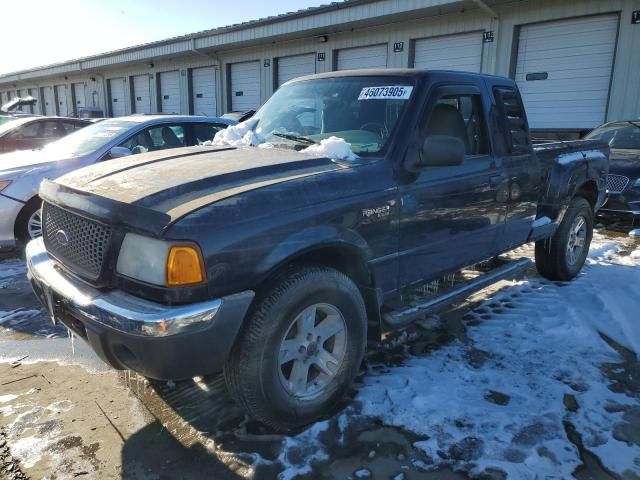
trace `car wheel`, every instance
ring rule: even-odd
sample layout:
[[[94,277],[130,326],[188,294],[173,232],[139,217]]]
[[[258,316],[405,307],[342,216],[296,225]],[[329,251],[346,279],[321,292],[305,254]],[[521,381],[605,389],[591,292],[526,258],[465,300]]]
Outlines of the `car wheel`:
[[[347,276],[331,268],[311,266],[295,270],[266,292],[249,315],[225,365],[225,378],[231,394],[254,418],[276,429],[286,431],[306,424],[326,413],[346,392],[359,370],[366,344],[366,316],[364,302],[358,288]]]
[[[42,201],[38,196],[28,202],[18,216],[16,223],[15,232],[17,240],[23,243],[28,243],[29,241],[42,236],[42,220],[41,213]]]
[[[543,276],[551,280],[566,281],[573,279],[580,271],[587,257],[593,234],[593,212],[590,204],[585,198],[575,197],[571,202],[560,225],[553,236],[549,239],[538,241],[535,246],[535,259],[538,272]]]

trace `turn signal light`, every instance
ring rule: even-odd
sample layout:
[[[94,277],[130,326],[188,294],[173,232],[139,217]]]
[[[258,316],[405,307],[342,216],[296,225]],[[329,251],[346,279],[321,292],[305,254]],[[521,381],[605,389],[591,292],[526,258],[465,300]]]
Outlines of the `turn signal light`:
[[[204,263],[199,249],[194,246],[189,246],[182,245],[178,246],[172,246],[169,252],[167,263],[167,286],[182,286],[202,283],[205,279]]]

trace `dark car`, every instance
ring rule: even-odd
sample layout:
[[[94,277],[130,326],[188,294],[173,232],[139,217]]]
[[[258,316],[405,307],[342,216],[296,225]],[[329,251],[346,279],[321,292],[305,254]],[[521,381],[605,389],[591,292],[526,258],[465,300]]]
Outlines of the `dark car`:
[[[91,122],[86,120],[58,117],[29,117],[17,118],[0,126],[0,153],[6,153],[21,150],[29,150],[38,149],[43,147],[91,124]]]
[[[598,141],[555,142],[533,147],[525,112],[516,83],[510,79],[470,73],[382,69],[326,73],[292,80],[280,88],[249,121],[219,132],[211,145],[156,152],[94,165],[41,184],[43,237],[29,243],[25,252],[33,289],[54,318],[90,344],[100,357],[116,368],[129,368],[156,379],[183,379],[223,370],[232,396],[255,417],[282,430],[299,426],[320,416],[346,392],[358,372],[367,346],[379,344],[382,335],[448,306],[528,265],[528,258],[505,263],[483,261],[533,241],[537,268],[548,279],[567,281],[577,276],[585,261],[593,234],[593,217],[604,201],[609,147]],[[455,276],[461,269],[482,262],[496,267],[478,276]],[[430,286],[444,277],[451,289],[434,297]]]
[[[630,214],[634,216],[640,216],[640,120],[629,120],[606,123],[591,132],[584,138],[605,141],[611,148],[609,174],[607,178],[608,199],[602,209],[602,213],[619,214]]]

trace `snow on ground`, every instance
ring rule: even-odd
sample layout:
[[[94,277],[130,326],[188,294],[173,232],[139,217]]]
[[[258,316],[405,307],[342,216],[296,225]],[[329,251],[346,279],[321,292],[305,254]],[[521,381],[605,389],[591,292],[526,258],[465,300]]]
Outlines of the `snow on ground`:
[[[630,437],[628,418],[639,413],[639,399],[612,387],[611,382],[603,373],[603,365],[621,363],[621,357],[597,332],[602,332],[628,348],[640,353],[640,325],[638,311],[640,302],[640,247],[624,254],[625,242],[610,241],[596,235],[588,264],[578,279],[569,283],[554,283],[536,278],[511,283],[466,315],[468,343],[457,341],[425,356],[411,356],[400,366],[388,369],[371,368],[356,398],[362,408],[342,413],[339,425],[347,425],[359,416],[375,416],[386,425],[398,426],[424,436],[426,440],[414,443],[432,460],[431,469],[445,466],[475,474],[498,469],[510,478],[568,478],[582,462],[579,450],[570,438],[574,427],[586,450],[597,456],[606,468],[627,478],[640,474],[640,445]],[[319,458],[324,454],[316,432],[329,428],[329,421],[319,423],[297,437],[288,440],[289,445],[301,444]],[[287,467],[281,478],[292,478],[305,467],[284,463]]]

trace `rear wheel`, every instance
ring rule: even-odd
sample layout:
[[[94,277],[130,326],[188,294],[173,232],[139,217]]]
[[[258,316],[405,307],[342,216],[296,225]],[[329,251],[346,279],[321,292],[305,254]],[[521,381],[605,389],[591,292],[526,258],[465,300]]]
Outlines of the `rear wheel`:
[[[587,257],[593,234],[593,212],[590,204],[585,198],[575,197],[571,202],[560,225],[554,235],[549,239],[538,241],[535,246],[535,253],[536,267],[541,275],[552,280],[567,281],[575,277],[580,271]]]
[[[264,423],[280,430],[287,430],[307,424],[327,412],[345,393],[358,371],[364,354],[366,338],[366,318],[364,302],[357,287],[347,276],[333,269],[319,266],[301,268],[293,272],[268,291],[258,303],[251,314],[225,365],[225,377],[231,394],[251,415]]]
[[[42,236],[42,219],[41,214],[42,200],[38,197],[30,200],[21,211],[16,221],[15,231],[16,237],[21,243],[28,243],[29,241]]]

